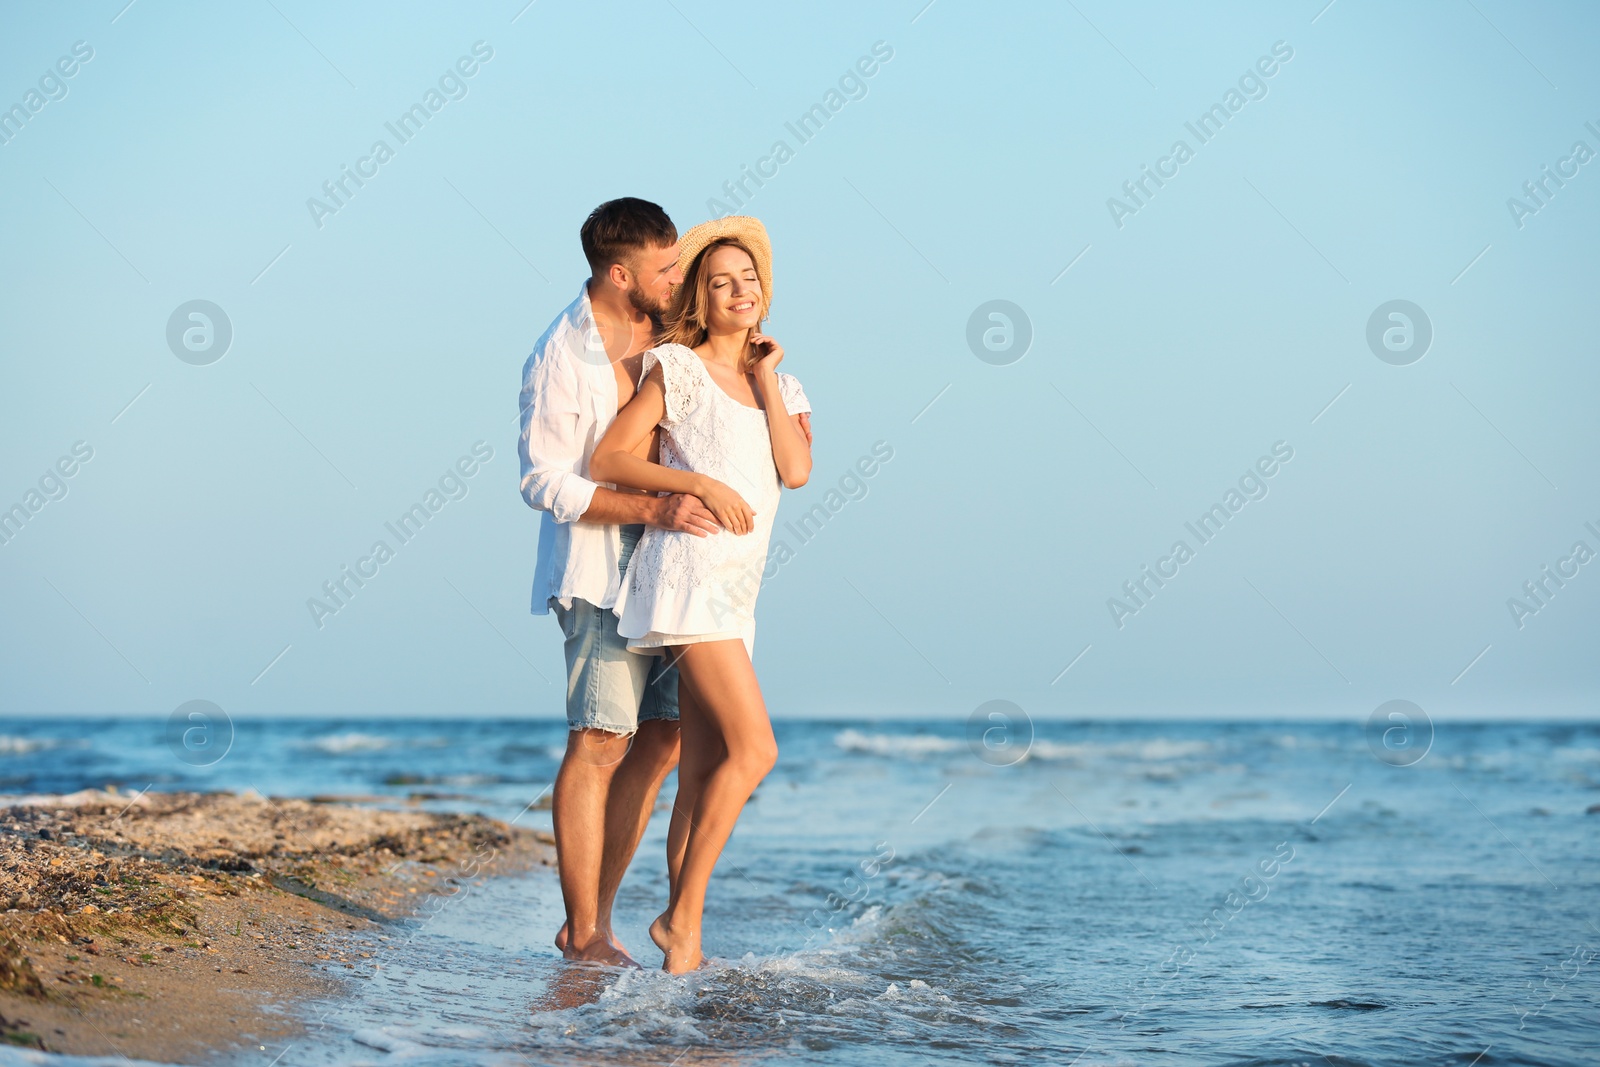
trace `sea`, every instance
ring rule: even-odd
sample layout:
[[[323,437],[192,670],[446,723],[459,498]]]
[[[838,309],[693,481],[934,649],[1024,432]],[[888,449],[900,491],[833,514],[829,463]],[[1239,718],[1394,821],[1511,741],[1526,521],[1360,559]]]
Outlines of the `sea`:
[[[616,903],[616,933],[646,968],[624,971],[563,962],[551,943],[563,913],[552,869],[478,880],[383,932],[369,969],[347,977],[339,996],[299,1006],[305,1037],[236,1062],[323,1065],[505,1064],[1128,1065],[1215,1064],[1286,1067],[1569,1065],[1600,1061],[1600,724],[1443,723],[1395,740],[1392,727],[1354,723],[985,721],[778,721],[779,762],[750,803],[714,874],[705,914],[706,969],[669,977],[645,931],[666,901],[664,810],[655,817]],[[122,790],[252,789],[271,796],[360,795],[439,810],[474,810],[529,828],[549,830],[548,794],[566,736],[561,721],[251,720],[234,724],[222,755],[203,767],[173,745],[164,720],[0,720],[0,792],[63,793],[115,783]],[[8,1051],[0,1063],[52,1062],[35,1053]]]

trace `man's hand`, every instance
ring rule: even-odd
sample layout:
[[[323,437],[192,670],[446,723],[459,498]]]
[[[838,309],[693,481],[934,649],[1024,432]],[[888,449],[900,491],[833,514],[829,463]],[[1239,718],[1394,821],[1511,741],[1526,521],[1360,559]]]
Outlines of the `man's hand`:
[[[798,415],[800,427],[806,439],[808,448],[813,446],[813,436],[811,428],[811,417],[809,412],[803,412]]]
[[[658,500],[656,512],[651,524],[665,529],[689,532],[701,537],[720,532],[721,528],[714,516],[698,497],[685,494],[674,494]]]

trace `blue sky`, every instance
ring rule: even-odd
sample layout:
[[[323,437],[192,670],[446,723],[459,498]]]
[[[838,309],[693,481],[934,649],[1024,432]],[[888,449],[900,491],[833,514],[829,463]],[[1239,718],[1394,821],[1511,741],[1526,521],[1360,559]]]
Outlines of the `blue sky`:
[[[1584,5],[1306,3],[981,5],[945,0],[737,11],[706,3],[374,5],[329,11],[294,0],[214,6],[115,1],[8,12],[0,49],[0,106],[37,104],[0,145],[7,236],[0,254],[6,417],[0,421],[0,506],[39,504],[0,549],[0,713],[159,713],[204,698],[234,714],[559,715],[562,665],[555,623],[526,613],[538,523],[516,492],[515,401],[525,355],[584,275],[576,228],[595,203],[622,194],[656,199],[683,229],[732,204],[723,187],[756,167],[769,175],[740,208],[765,220],[775,244],[774,333],[817,409],[814,481],[785,499],[778,530],[817,504],[834,510],[762,592],[757,662],[774,715],[963,718],[988,699],[1011,699],[1034,716],[1364,717],[1386,699],[1409,698],[1437,717],[1593,715],[1600,566],[1575,559],[1575,541],[1600,552],[1593,313],[1600,162],[1577,162],[1574,142],[1600,153],[1595,11]],[[1394,299],[1421,307],[1433,336],[1420,360],[1392,364],[1368,347],[1368,318]],[[196,299],[221,307],[233,335],[221,359],[187,363],[167,343],[169,318]],[[968,344],[968,319],[994,299],[1020,307],[1033,335],[1026,354],[979,357]],[[319,628],[306,603],[383,538],[395,556]],[[1293,451],[1205,544],[1187,528],[1276,447]],[[424,532],[402,546],[385,529],[481,443],[493,455],[448,487]],[[1548,169],[1570,175],[1519,220],[1507,204]],[[433,88],[439,108],[403,144],[387,127]],[[330,214],[307,203],[355,167],[370,175]],[[1523,590],[1548,567],[1577,570],[1535,603]],[[1132,602],[1123,590],[1149,567],[1177,572]],[[1171,175],[1132,202],[1123,189],[1148,167]],[[1217,103],[1227,122],[1203,141],[1187,128]],[[847,479],[875,445],[893,455],[859,484]],[[817,104],[829,117],[802,141],[790,127]]]

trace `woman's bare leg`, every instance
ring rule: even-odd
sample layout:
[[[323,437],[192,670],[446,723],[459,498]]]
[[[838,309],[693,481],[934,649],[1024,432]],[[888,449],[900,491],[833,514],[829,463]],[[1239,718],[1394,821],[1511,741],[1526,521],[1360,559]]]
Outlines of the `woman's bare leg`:
[[[677,771],[678,781],[668,828],[666,851],[670,900],[677,883],[688,830],[688,820],[707,770],[706,729],[691,689],[683,676],[680,665],[678,689],[680,737],[680,759]]]
[[[721,737],[710,725],[700,708],[692,688],[680,670],[679,687],[681,753],[678,771],[678,784],[667,836],[667,863],[669,879],[669,899],[677,884],[692,816],[710,770],[726,755]]]
[[[679,661],[680,681],[687,680],[694,695],[693,707],[709,732],[719,736],[724,752],[706,774],[696,802],[681,816],[687,824],[681,864],[668,908],[649,928],[652,938],[665,954],[664,970],[681,974],[702,964],[701,921],[709,878],[748,798],[776,762],[777,746],[754,671],[742,640],[734,639],[683,646]],[[685,756],[692,741],[684,737]]]

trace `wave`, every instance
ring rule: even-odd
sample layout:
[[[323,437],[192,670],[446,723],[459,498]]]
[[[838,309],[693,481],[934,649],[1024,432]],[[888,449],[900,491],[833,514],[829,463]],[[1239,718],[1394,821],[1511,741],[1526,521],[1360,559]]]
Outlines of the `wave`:
[[[449,739],[441,737],[427,738],[398,738],[359,732],[350,732],[341,734],[330,735],[299,742],[296,747],[311,749],[330,755],[345,755],[386,751],[397,747],[414,748],[440,748],[450,744]]]
[[[509,777],[496,774],[478,773],[445,774],[441,775],[426,775],[398,772],[387,775],[383,780],[383,784],[390,786],[415,786],[419,785],[465,787],[504,784],[528,784],[532,779]]]
[[[835,745],[843,750],[882,756],[919,756],[960,750],[964,747],[961,741],[930,735],[866,734],[852,728],[841,731],[834,739]]]
[[[1176,740],[1157,738],[1144,741],[1133,741],[1114,744],[1082,743],[1060,743],[1036,738],[1027,755],[1032,759],[1085,762],[1096,759],[1114,759],[1144,762],[1165,762],[1210,755],[1214,748],[1212,742],[1200,740]]]
[[[841,912],[835,927],[819,929],[802,947],[766,955],[749,952],[737,959],[711,958],[702,969],[679,977],[652,970],[625,971],[589,1002],[564,1006],[553,996],[531,1018],[536,1046],[545,1051],[573,1045],[589,1050],[638,1050],[662,1046],[782,1047],[801,1036],[826,1033],[831,1041],[860,1047],[880,1044],[887,1035],[912,1045],[936,1038],[975,1050],[985,1045],[998,1023],[972,984],[951,977],[971,954],[951,916],[974,908],[970,878],[910,866],[889,873],[897,901],[872,903],[853,916]]]
[[[501,758],[543,757],[559,761],[564,758],[566,751],[565,744],[548,744],[520,741],[511,741],[499,745],[498,754]]]
[[[40,751],[46,751],[66,747],[87,747],[88,741],[73,739],[49,738],[34,738],[5,735],[0,735],[0,755],[25,755]]]
[[[1164,762],[1211,755],[1215,747],[1211,741],[1158,738],[1109,744],[1090,742],[1068,743],[1047,740],[1035,737],[1024,758],[1044,761],[1083,762],[1099,759],[1107,759],[1143,762]],[[893,758],[919,758],[961,751],[968,747],[963,740],[926,734],[865,733],[848,727],[834,737],[834,745],[844,751]]]
[[[312,739],[301,743],[299,747],[314,749],[328,754],[339,755],[364,752],[383,751],[396,745],[395,739],[355,732]]]
[[[130,1059],[124,1056],[80,1056],[0,1045],[0,1067],[172,1067],[166,1064],[150,1061]]]

